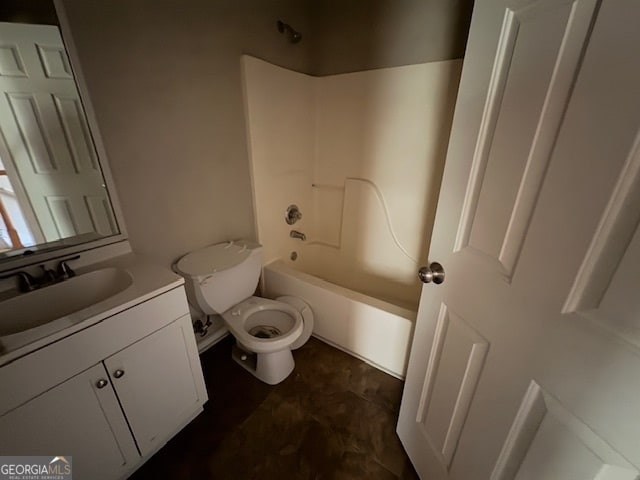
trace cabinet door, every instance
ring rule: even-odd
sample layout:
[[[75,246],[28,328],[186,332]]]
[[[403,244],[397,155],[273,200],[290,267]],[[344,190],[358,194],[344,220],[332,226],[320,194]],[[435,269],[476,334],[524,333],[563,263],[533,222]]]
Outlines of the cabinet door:
[[[109,383],[99,388],[99,380],[108,380],[108,376],[102,364],[98,364],[0,417],[0,455],[32,455],[71,456],[74,478],[99,480],[123,477],[140,458],[112,387]]]
[[[154,452],[198,413],[207,399],[206,391],[194,336],[190,319],[188,315],[135,343],[104,361],[138,446],[143,456]]]

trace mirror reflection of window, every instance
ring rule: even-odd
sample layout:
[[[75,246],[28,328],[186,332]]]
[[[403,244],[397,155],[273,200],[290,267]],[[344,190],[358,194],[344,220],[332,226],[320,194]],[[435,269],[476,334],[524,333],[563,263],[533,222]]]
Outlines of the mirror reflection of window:
[[[0,253],[6,251],[14,249],[18,249],[35,244],[33,236],[20,206],[15,192],[1,158],[0,159]]]

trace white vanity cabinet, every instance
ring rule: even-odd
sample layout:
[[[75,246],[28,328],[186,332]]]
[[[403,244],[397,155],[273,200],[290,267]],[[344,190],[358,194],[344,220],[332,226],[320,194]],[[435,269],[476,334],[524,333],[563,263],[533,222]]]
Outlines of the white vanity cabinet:
[[[150,299],[0,368],[0,455],[31,455],[72,456],[74,478],[107,479],[125,478],[130,474],[200,412],[207,396],[184,290],[181,286]]]
[[[100,363],[35,398],[0,418],[0,451],[4,455],[71,455],[73,462],[73,473],[76,478],[89,478],[99,480],[122,478],[136,465],[140,457],[115,393],[107,380],[108,376],[103,364]]]
[[[203,404],[202,374],[190,318],[186,316],[108,358],[104,362],[112,384],[120,401],[141,454],[144,456],[152,453],[189,421]]]

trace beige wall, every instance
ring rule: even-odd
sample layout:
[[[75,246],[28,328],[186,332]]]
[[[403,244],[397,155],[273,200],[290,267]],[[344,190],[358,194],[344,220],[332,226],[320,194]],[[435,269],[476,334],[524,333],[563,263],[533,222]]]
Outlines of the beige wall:
[[[324,74],[460,57],[463,51],[468,0],[63,0],[112,170],[133,248],[166,264],[192,249],[231,238],[255,236],[251,186],[239,59],[244,52],[296,71]],[[274,26],[279,17],[304,34],[301,43],[290,45]]]
[[[463,57],[473,4],[473,0],[312,0],[311,5],[311,15],[313,32],[312,43],[313,56],[312,73],[316,75],[326,75],[445,60]]]
[[[293,69],[308,70],[308,43],[290,44],[276,31],[275,22],[280,16],[303,32],[308,31],[305,3],[298,0],[188,0],[65,0],[67,15],[110,162],[133,248],[166,264],[192,249],[231,238],[253,236],[252,194],[247,156],[240,64],[241,53],[247,52]]]

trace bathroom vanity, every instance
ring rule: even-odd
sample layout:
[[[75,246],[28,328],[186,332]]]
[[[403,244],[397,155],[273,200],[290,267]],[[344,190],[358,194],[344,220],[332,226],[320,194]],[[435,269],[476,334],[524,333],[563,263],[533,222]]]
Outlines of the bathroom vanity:
[[[121,291],[83,309],[19,333],[0,338],[3,351],[0,355],[0,455],[64,455],[72,457],[74,478],[107,479],[125,478],[129,475],[200,412],[207,396],[182,280],[170,270],[147,263],[133,254],[125,254],[78,270],[75,280],[99,271],[119,272],[130,279]],[[65,283],[61,283],[20,295],[24,298]],[[107,281],[96,288],[114,288]],[[66,302],[64,291],[57,300],[62,303]],[[109,273],[118,282],[122,282],[119,276]]]
[[[18,2],[4,10],[0,25],[0,43],[6,46],[0,67],[10,74],[0,75],[0,133],[0,386],[0,455],[72,456],[73,478],[94,480],[126,478],[200,412],[207,397],[182,278],[166,267],[157,266],[132,253],[106,155],[61,0],[38,2],[38,8]]]

